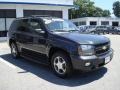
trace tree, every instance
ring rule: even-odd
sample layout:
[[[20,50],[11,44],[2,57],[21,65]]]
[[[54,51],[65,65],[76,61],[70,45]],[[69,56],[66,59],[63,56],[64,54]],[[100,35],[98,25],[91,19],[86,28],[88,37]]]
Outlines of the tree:
[[[94,10],[95,9],[93,5],[94,5],[94,2],[92,2],[89,0],[76,0],[74,3],[74,5],[76,5],[80,7],[78,10],[73,10],[75,9],[70,10],[70,17],[73,18],[86,17],[90,16]]]
[[[104,9],[103,14],[102,16],[107,17],[111,15],[110,11],[109,10],[105,10]]]
[[[77,9],[77,15],[78,13],[77,17],[87,17],[92,15],[95,9],[94,6],[94,2],[92,2],[89,0],[77,0],[74,4],[79,6],[80,7],[78,11]]]
[[[96,17],[102,17],[103,13],[103,10],[101,8],[97,7],[96,6],[93,16]]]
[[[74,9],[69,10],[69,13],[70,19],[74,18],[87,17],[99,17],[106,16],[104,17],[110,16],[110,11],[108,10],[102,10],[101,8],[94,6],[94,2],[93,2],[89,0],[75,0],[74,5],[80,6],[78,7],[80,8],[76,10]]]
[[[102,10],[102,9],[98,7],[97,6],[93,16],[98,17],[110,17],[111,14],[109,10]]]
[[[117,1],[113,3],[113,10],[114,14],[116,17],[120,17],[120,1]]]

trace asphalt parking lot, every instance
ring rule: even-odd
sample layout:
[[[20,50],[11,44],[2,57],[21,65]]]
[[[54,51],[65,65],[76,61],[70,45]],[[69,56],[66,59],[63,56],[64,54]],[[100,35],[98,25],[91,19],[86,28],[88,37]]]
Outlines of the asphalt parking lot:
[[[120,36],[118,35],[105,35],[109,38],[110,38],[112,45],[113,50],[114,48],[114,57],[112,61],[109,64],[97,71],[86,73],[83,74],[79,72],[75,72],[73,76],[71,78],[65,79],[61,79],[55,76],[49,68],[49,67],[38,64],[28,61],[27,60],[23,58],[17,59],[13,59],[10,54],[10,50],[6,42],[0,42],[0,90],[120,90],[120,41]]]

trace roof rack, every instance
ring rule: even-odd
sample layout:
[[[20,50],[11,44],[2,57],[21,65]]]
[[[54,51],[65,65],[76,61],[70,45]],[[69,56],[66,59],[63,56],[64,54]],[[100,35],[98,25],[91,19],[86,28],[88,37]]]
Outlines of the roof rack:
[[[25,19],[27,17],[18,17],[15,19]]]
[[[52,17],[49,15],[32,15],[29,17]]]
[[[44,18],[44,17],[47,18],[52,18],[54,16],[46,15],[31,15],[31,16],[19,17],[15,19],[24,19],[33,17],[34,18],[38,17],[39,19],[39,17]],[[58,18],[56,17],[55,17],[53,18]]]

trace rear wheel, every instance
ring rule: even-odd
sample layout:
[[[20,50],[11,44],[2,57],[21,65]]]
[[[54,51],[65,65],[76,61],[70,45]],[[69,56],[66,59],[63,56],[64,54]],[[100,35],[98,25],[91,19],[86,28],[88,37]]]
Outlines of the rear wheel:
[[[11,43],[10,48],[11,46],[11,53],[14,58],[18,58],[20,56],[19,53],[17,46],[15,43]]]
[[[56,52],[58,53],[55,53],[52,57],[51,63],[52,67],[53,70],[56,75],[62,78],[64,78],[70,76],[72,72],[72,65],[70,59],[66,54],[61,52]]]

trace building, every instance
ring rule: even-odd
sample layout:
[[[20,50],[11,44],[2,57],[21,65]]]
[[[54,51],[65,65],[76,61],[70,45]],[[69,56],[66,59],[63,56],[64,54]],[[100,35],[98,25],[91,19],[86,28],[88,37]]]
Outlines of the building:
[[[68,19],[68,9],[73,8],[74,8],[73,4],[73,0],[0,0],[0,38],[2,37],[6,37],[6,33],[10,26],[12,21],[17,17],[21,17],[33,15],[49,15],[62,18],[67,19]]]
[[[104,17],[86,17],[82,18],[79,18],[70,20],[73,22],[78,26],[83,25],[105,25],[116,26],[120,26],[120,18]]]

